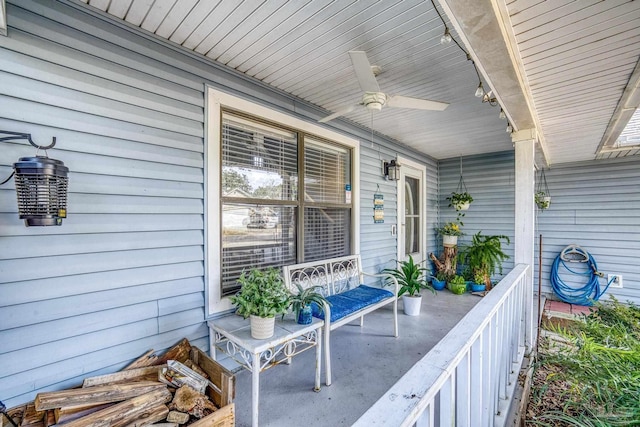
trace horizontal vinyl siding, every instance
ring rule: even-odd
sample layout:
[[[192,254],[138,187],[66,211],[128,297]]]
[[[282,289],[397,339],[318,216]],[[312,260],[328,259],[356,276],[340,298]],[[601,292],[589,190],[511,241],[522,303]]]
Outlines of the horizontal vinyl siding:
[[[117,370],[150,348],[163,349],[186,337],[206,348],[207,329],[204,323],[203,214],[203,194],[204,80],[161,60],[113,43],[94,36],[108,26],[96,21],[93,26],[85,15],[51,2],[16,2],[8,4],[9,36],[0,38],[2,60],[0,64],[0,129],[32,133],[35,141],[46,145],[54,135],[58,143],[48,156],[62,160],[69,169],[69,216],[60,227],[27,227],[18,219],[13,182],[0,187],[0,341],[6,343],[0,347],[0,395],[7,406],[33,399],[35,392],[75,386],[87,375]],[[34,149],[24,142],[3,143],[0,172],[7,176],[15,159],[34,154]],[[55,21],[64,18],[64,25]]]
[[[512,243],[506,245],[502,239],[502,247],[504,251],[510,258],[503,263],[503,275],[513,268],[515,221],[515,158],[513,152],[502,152],[483,155],[462,157],[462,170],[464,182],[474,200],[462,219],[464,236],[458,239],[459,248],[470,242],[473,235],[479,231],[484,235],[507,235]],[[453,207],[448,207],[449,202],[445,199],[457,188],[460,177],[460,158],[443,160],[439,162],[440,174],[440,224],[456,220],[456,212]],[[442,239],[435,231],[431,231],[431,235],[438,237],[438,253],[442,252]],[[502,277],[497,272],[492,280],[496,280]]]
[[[398,237],[400,230],[398,223],[397,198],[397,186],[400,181],[388,181],[383,178],[381,160],[390,161],[407,152],[380,146],[375,142],[372,147],[371,141],[363,141],[361,145],[360,180],[361,185],[360,244],[364,271],[372,273],[378,273],[385,268],[392,268],[396,266]],[[427,254],[436,243],[428,231],[433,228],[437,218],[437,165],[436,161],[428,157],[411,153],[413,160],[426,165],[426,177],[427,181],[425,186],[427,205],[425,224],[427,243]],[[373,214],[373,202],[375,192],[384,195],[384,223],[378,224],[374,223]],[[396,226],[397,234],[392,236],[392,226]]]
[[[0,37],[0,129],[31,133],[36,142],[47,145],[55,135],[58,143],[48,154],[69,166],[69,216],[60,227],[25,227],[17,217],[13,182],[0,187],[0,340],[9,344],[0,347],[0,396],[8,407],[31,400],[36,393],[79,385],[83,377],[116,371],[149,349],[163,350],[185,337],[205,350],[208,346],[205,307],[203,155],[205,84],[313,122],[327,113],[209,61],[201,60],[173,45],[86,12],[84,6],[45,0],[8,0],[9,37]],[[363,142],[361,153],[361,251],[367,271],[378,271],[396,256],[396,237],[391,235],[391,224],[397,224],[396,186],[381,178],[379,156],[390,159],[399,152],[417,154],[382,138],[370,146],[370,132],[338,119],[330,127]],[[0,176],[7,176],[17,158],[34,155],[34,149],[24,142],[1,143]],[[372,202],[378,183],[385,197],[385,224],[373,225]],[[418,154],[428,166],[428,200],[436,199],[436,162]],[[428,221],[433,221],[435,209],[430,203]]]
[[[627,157],[619,159],[612,159],[554,166],[544,172],[552,199],[549,209],[538,213],[537,219],[539,232],[543,237],[542,266],[542,280],[543,292],[553,294],[549,279],[552,264],[560,252],[569,244],[577,244],[591,254],[596,262],[599,270],[605,274],[605,278],[598,279],[602,288],[607,284],[606,274],[619,274],[623,276],[623,289],[609,288],[602,300],[614,295],[619,301],[629,301],[640,304],[640,157]],[[577,276],[561,270],[560,276],[562,280],[577,287],[586,284],[585,276]],[[538,260],[538,245],[536,241],[536,263]],[[536,274],[535,281],[537,287],[538,279]]]

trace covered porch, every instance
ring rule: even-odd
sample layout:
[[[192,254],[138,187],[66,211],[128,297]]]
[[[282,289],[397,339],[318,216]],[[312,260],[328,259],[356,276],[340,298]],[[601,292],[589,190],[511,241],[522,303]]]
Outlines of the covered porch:
[[[0,185],[0,366],[0,399],[10,407],[30,400],[39,392],[74,387],[86,376],[117,371],[149,348],[165,349],[184,336],[204,351],[209,347],[207,320],[230,313],[229,291],[221,288],[223,217],[228,206],[243,205],[232,226],[251,238],[244,216],[256,205],[258,188],[223,188],[221,170],[230,156],[219,146],[223,114],[229,113],[238,129],[235,149],[249,154],[230,159],[286,178],[293,189],[303,157],[290,157],[280,169],[264,162],[276,150],[263,148],[277,136],[294,134],[315,139],[319,160],[335,142],[342,144],[318,176],[330,178],[338,161],[352,160],[338,189],[339,200],[320,207],[316,198],[307,203],[305,192],[272,203],[268,191],[259,197],[277,207],[253,234],[265,238],[256,249],[243,246],[235,267],[274,258],[285,245],[298,262],[304,259],[304,225],[293,222],[305,208],[324,208],[315,218],[345,219],[338,228],[318,233],[340,237],[341,250],[361,254],[367,271],[378,272],[408,253],[405,186],[387,178],[381,163],[393,160],[419,173],[422,213],[416,247],[423,256],[443,250],[435,228],[457,217],[447,200],[462,175],[475,200],[464,219],[463,245],[477,232],[510,236],[502,281],[487,297],[427,294],[421,317],[400,316],[400,337],[387,334],[385,309],[368,316],[364,329],[346,325],[333,335],[334,384],[313,394],[312,352],[263,374],[261,425],[363,425],[500,425],[511,393],[511,376],[534,341],[534,285],[541,276],[543,293],[552,294],[549,278],[554,257],[569,243],[580,243],[598,259],[600,270],[624,276],[624,287],[608,291],[619,299],[640,302],[640,195],[639,147],[633,139],[617,142],[623,126],[639,105],[640,3],[626,0],[566,2],[557,7],[536,0],[467,2],[459,0],[438,1],[276,2],[175,0],[170,7],[143,0],[0,0],[0,130],[29,133],[43,145],[55,135],[59,143],[48,155],[63,160],[70,170],[69,212],[61,227],[26,227],[18,217],[13,183]],[[364,52],[383,71],[374,77],[388,94],[449,103],[445,112],[397,108],[367,109],[348,51]],[[21,141],[3,141],[0,151],[0,180],[11,174],[13,161],[34,151]],[[238,425],[250,425],[248,373],[238,374]],[[543,168],[553,200],[549,209],[537,212],[533,198]],[[384,222],[376,222],[373,212],[376,195],[384,195]],[[234,105],[215,105],[212,90],[240,101]],[[445,28],[459,44],[440,45]],[[256,136],[272,123],[282,125],[277,132]],[[545,247],[537,254],[537,233],[545,234]],[[289,240],[265,241],[286,234],[296,235]],[[337,112],[343,116],[319,123]],[[486,91],[475,97],[480,82]]]

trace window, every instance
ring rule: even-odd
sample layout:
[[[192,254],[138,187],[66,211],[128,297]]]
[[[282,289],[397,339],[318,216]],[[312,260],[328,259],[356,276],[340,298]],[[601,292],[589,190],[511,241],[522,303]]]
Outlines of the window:
[[[210,314],[231,308],[227,297],[239,290],[236,281],[243,270],[249,267],[265,268],[346,255],[357,251],[357,185],[353,182],[357,166],[358,150],[357,142],[325,129],[209,89],[208,109],[207,180],[207,236],[206,255],[209,309]]]

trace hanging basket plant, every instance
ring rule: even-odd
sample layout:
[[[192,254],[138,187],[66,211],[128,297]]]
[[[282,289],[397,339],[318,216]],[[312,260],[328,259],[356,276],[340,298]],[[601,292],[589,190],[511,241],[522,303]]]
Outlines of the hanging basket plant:
[[[473,197],[466,191],[461,193],[457,192],[452,192],[450,196],[446,198],[450,202],[449,206],[457,210],[455,211],[467,210],[471,202],[473,202]]]
[[[456,190],[452,192],[450,196],[445,199],[449,201],[449,207],[453,207],[457,213],[457,221],[461,224],[459,225],[464,225],[462,219],[465,215],[465,213],[461,211],[466,211],[474,200],[468,191],[465,183],[463,178],[462,165],[462,157],[460,157],[460,178]]]
[[[545,210],[550,207],[551,197],[548,187],[545,174],[544,169],[542,169],[539,176],[537,190],[534,195],[534,199],[537,207],[541,210]]]

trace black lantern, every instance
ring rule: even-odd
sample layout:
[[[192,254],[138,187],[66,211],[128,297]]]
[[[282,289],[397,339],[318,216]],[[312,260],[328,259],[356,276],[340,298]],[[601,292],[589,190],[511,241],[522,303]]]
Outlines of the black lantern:
[[[383,175],[386,180],[392,181],[396,181],[400,179],[400,164],[398,164],[394,158],[389,162],[383,161]]]
[[[67,212],[68,169],[63,162],[46,156],[39,156],[33,157],[22,157],[13,165],[14,169],[19,219],[25,219],[25,226],[45,226],[60,225]],[[55,145],[55,137],[49,146],[38,146],[31,139],[31,135],[4,131],[0,131],[0,133],[9,134],[13,136],[0,138],[0,141],[15,139],[26,139],[36,148],[45,150],[51,148]],[[3,182],[7,182],[11,177]]]

